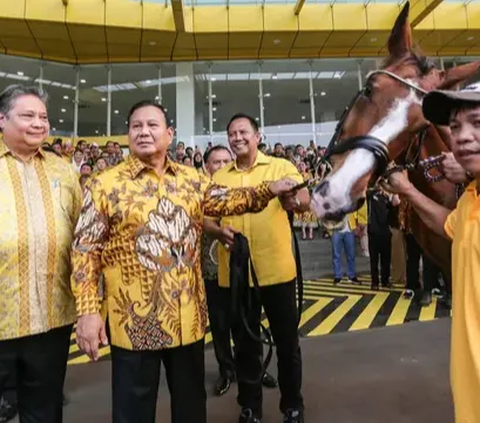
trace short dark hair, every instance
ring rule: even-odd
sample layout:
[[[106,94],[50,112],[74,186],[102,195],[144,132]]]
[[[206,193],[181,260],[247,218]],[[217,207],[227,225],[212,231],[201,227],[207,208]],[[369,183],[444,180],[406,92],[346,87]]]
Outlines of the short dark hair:
[[[0,94],[0,113],[6,115],[11,109],[14,103],[19,97],[28,95],[32,95],[36,97],[46,105],[48,100],[48,95],[41,89],[35,86],[30,86],[28,87],[18,84],[14,85],[11,85],[5,88]]]
[[[226,147],[222,145],[217,145],[212,147],[204,153],[203,158],[204,163],[208,163],[207,162],[212,153],[216,151],[220,151],[222,150],[227,151],[230,155],[231,157],[231,153],[230,150]]]
[[[277,142],[278,143],[275,143],[274,147],[275,149],[278,145],[279,146],[283,148],[283,144],[279,142]]]
[[[151,106],[156,108],[162,112],[164,116],[166,125],[168,127],[172,127],[171,122],[167,112],[163,106],[151,100],[143,100],[134,104],[131,108],[128,114],[127,121],[128,126],[130,125],[130,121],[132,116],[135,111],[141,108]]]
[[[460,102],[460,101],[451,109],[449,117],[449,124],[451,119],[455,118],[458,114],[462,112],[466,112],[475,109],[479,109],[480,105],[479,103],[469,102]]]
[[[251,116],[244,113],[238,113],[234,115],[233,115],[226,127],[226,129],[227,133],[228,133],[230,125],[236,120],[241,119],[247,119],[250,123],[255,132],[259,132],[259,128],[258,124],[255,119]]]
[[[258,148],[259,150],[263,148],[266,148],[267,146],[266,144],[262,142],[263,143],[259,143],[258,146]]]
[[[89,166],[91,170],[92,169],[93,171],[93,167],[90,163],[86,162],[82,164],[80,168],[81,169],[85,166]]]
[[[113,144],[116,144],[114,142],[110,140],[111,141],[107,141],[106,143],[106,147],[107,147],[111,144],[115,145]]]

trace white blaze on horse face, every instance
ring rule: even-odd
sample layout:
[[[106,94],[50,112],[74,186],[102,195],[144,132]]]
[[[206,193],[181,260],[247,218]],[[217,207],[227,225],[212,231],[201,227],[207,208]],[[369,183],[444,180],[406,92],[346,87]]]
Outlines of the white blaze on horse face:
[[[329,183],[329,192],[324,198],[317,193],[313,193],[311,207],[313,212],[321,219],[326,213],[335,213],[339,211],[351,209],[353,204],[350,195],[351,189],[356,182],[375,168],[375,158],[372,152],[363,149],[358,149],[349,153],[349,154],[342,166],[330,177],[325,178]],[[412,89],[407,97],[396,100],[386,117],[380,122],[372,128],[368,135],[372,136],[381,140],[387,145],[399,135],[408,126],[408,112],[411,105],[416,103],[420,104],[421,101]],[[328,202],[328,210],[323,206]]]

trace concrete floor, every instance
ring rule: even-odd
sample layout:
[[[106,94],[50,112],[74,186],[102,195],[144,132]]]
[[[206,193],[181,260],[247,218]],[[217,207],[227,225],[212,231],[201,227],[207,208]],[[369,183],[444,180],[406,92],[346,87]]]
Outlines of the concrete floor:
[[[433,322],[423,323],[411,323],[396,327],[374,329],[362,332],[338,334],[302,340],[304,371],[303,389],[305,399],[307,423],[453,423],[453,415],[448,376],[450,319],[441,319]],[[110,421],[110,362],[100,362],[95,364],[71,366],[68,371],[66,390],[71,402],[65,409],[65,423],[104,423]],[[218,398],[211,395],[211,388],[217,376],[217,370],[213,352],[208,350],[206,356],[207,385],[209,397],[208,404],[209,423],[236,423],[238,415],[235,385],[226,396]],[[278,408],[279,390],[265,390],[264,423],[282,422]],[[158,422],[170,422],[168,390],[163,379],[159,397],[157,415]]]
[[[401,326],[372,329],[365,331],[334,334],[315,338],[302,339],[304,370],[303,388],[307,423],[454,423],[448,373],[449,366],[450,319],[444,318],[432,322],[410,323]],[[65,423],[105,423],[110,421],[111,400],[110,387],[110,361],[68,367],[66,391],[71,403],[65,407]],[[218,398],[212,395],[212,387],[217,377],[217,368],[212,349],[206,350],[206,382],[209,396],[208,403],[209,423],[236,423],[239,411],[236,402],[236,385],[225,396]],[[305,280],[331,275],[331,246],[329,241],[319,239],[317,234],[317,240],[300,242]],[[264,423],[282,422],[282,418],[278,410],[279,390],[265,390],[264,411]],[[159,395],[157,422],[168,423],[170,419],[168,392],[163,378]],[[368,259],[357,258],[357,270],[362,273],[368,270]]]

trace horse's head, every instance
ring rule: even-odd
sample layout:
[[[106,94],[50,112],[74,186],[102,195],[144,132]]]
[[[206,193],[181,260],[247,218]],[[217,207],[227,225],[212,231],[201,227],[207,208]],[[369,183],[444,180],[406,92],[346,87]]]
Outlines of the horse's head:
[[[359,208],[365,200],[367,188],[370,182],[383,171],[390,160],[394,160],[405,150],[414,136],[429,125],[423,115],[421,106],[424,94],[433,89],[449,89],[478,71],[479,63],[472,63],[451,69],[447,72],[438,70],[426,58],[415,53],[412,48],[412,32],[408,21],[409,3],[407,2],[397,19],[390,35],[388,46],[389,55],[382,69],[371,72],[368,76],[364,87],[357,95],[340,120],[330,146],[329,156],[332,166],[332,173],[313,189],[311,206],[314,212],[320,218],[339,220],[346,214]]]

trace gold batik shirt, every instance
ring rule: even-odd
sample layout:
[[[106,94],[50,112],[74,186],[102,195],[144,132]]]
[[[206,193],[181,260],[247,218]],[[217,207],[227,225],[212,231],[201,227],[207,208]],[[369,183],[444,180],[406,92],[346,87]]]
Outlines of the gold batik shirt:
[[[156,350],[190,344],[204,338],[207,316],[204,285],[201,272],[201,237],[204,213],[213,216],[219,216],[261,211],[273,197],[266,181],[255,188],[229,189],[215,184],[194,169],[167,160],[164,175],[160,177],[136,157],[130,156],[125,162],[105,171],[87,182],[84,194],[84,202],[75,233],[75,239],[72,253],[74,270],[72,281],[79,316],[100,312],[99,275],[103,272],[112,345],[131,350]]]
[[[7,340],[46,332],[51,329],[73,323],[75,319],[75,304],[70,285],[70,251],[76,219],[81,205],[81,192],[77,177],[70,164],[54,154],[39,150],[31,160],[24,162],[16,158],[2,141],[0,143],[0,340]]]

